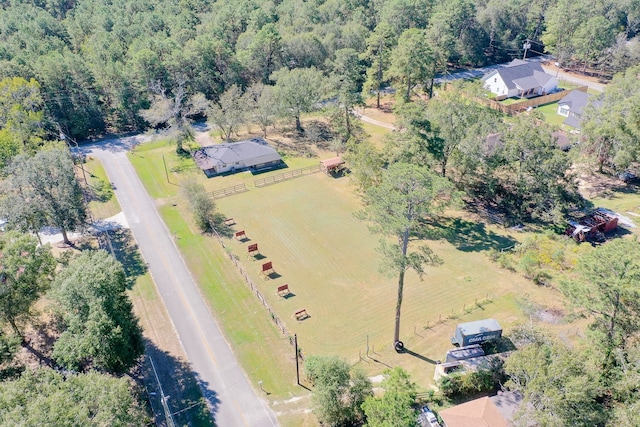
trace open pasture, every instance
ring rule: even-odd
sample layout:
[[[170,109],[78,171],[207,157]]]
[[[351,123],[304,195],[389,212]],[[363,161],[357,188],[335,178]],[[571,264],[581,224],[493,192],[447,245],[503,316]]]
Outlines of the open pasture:
[[[379,272],[380,256],[376,249],[379,237],[371,234],[365,224],[353,215],[361,206],[347,178],[336,179],[318,173],[217,200],[218,209],[226,216],[234,218],[233,231],[245,231],[246,239],[229,239],[227,246],[238,258],[289,331],[297,334],[304,354],[337,354],[354,363],[360,361],[371,372],[381,371],[387,366],[401,365],[407,368],[419,383],[431,382],[434,361],[443,358],[456,322],[494,316],[508,328],[522,320],[514,296],[539,292],[530,282],[499,268],[483,252],[493,246],[503,245],[515,241],[463,220],[450,221],[437,228],[443,239],[427,242],[445,262],[441,267],[428,267],[423,282],[412,271],[406,276],[400,335],[409,350],[408,354],[398,355],[391,349],[397,292],[397,276],[389,277]],[[272,262],[274,273],[267,279],[260,269],[267,262]],[[291,294],[285,298],[278,295],[277,287],[288,284]],[[299,322],[294,315],[299,309],[306,309],[308,318]],[[258,243],[259,255],[249,255],[248,246]],[[366,357],[368,336],[370,358]],[[466,235],[456,236],[457,228]]]
[[[441,359],[451,346],[449,339],[457,323],[489,317],[495,317],[507,329],[530,318],[522,313],[523,302],[531,302],[541,307],[563,310],[558,291],[538,287],[519,275],[500,268],[486,256],[488,250],[508,247],[524,237],[522,233],[514,233],[497,226],[479,224],[454,211],[429,227],[432,238],[427,243],[445,261],[441,267],[429,267],[423,282],[413,272],[406,276],[402,318],[401,338],[409,351],[396,355],[392,345],[398,277],[388,277],[379,272],[378,236],[371,235],[365,224],[352,215],[362,207],[347,177],[334,179],[319,172],[257,189],[253,180],[284,172],[287,168],[253,176],[249,172],[207,179],[184,159],[178,158],[170,145],[160,142],[140,145],[130,157],[150,193],[157,199],[169,228],[180,236],[178,243],[189,265],[224,327],[251,377],[258,364],[265,382],[279,378],[276,371],[270,379],[263,370],[271,362],[243,356],[243,351],[265,353],[271,345],[259,339],[247,340],[244,332],[247,325],[254,333],[265,328],[273,330],[273,325],[254,325],[250,323],[269,318],[256,297],[236,288],[235,281],[241,287],[241,278],[229,260],[221,259],[221,247],[210,237],[200,236],[191,222],[191,214],[179,194],[180,183],[190,176],[203,183],[207,192],[245,183],[248,191],[216,200],[217,209],[226,217],[234,219],[233,232],[246,231],[246,240],[229,239],[225,244],[238,258],[289,332],[297,333],[303,354],[335,354],[363,367],[372,375],[380,374],[386,367],[404,366],[422,388],[431,384],[435,361]],[[256,307],[243,314],[231,299],[233,294],[254,299]],[[291,170],[318,163],[318,159],[292,157],[285,160]],[[215,270],[235,277],[222,280],[216,274],[200,272],[200,266],[216,263]],[[268,281],[261,276],[261,266],[272,261],[274,273]],[[291,295],[286,298],[278,296],[277,287],[288,284]],[[310,317],[301,321],[296,320],[294,313],[304,308]],[[258,243],[258,256],[250,258],[247,246]],[[162,156],[166,161],[170,183],[166,182]],[[285,338],[281,344],[286,355],[290,352]],[[370,344],[367,358],[367,336]],[[223,288],[225,296],[217,295]]]

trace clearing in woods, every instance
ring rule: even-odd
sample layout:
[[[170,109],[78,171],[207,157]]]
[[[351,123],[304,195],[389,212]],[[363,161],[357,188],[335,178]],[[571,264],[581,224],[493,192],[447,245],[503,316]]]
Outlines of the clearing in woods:
[[[472,240],[450,238],[427,242],[444,261],[441,267],[429,267],[423,282],[413,273],[407,274],[404,291],[401,337],[410,351],[406,354],[396,354],[391,347],[397,291],[397,277],[388,277],[379,272],[380,256],[376,249],[379,238],[371,234],[365,224],[353,215],[361,206],[347,178],[334,179],[321,174],[314,174],[217,200],[217,207],[225,215],[235,219],[234,230],[245,230],[251,240],[243,243],[229,238],[227,245],[236,255],[291,333],[296,333],[304,355],[339,355],[354,363],[359,361],[371,373],[380,372],[388,366],[403,366],[411,372],[415,381],[422,385],[432,383],[433,363],[443,357],[456,323],[487,317],[496,317],[506,329],[524,320],[515,302],[515,295],[524,293],[539,294],[539,289],[519,276],[501,269],[483,253],[491,247],[514,242],[512,238],[482,228],[484,235],[475,234]],[[265,280],[260,273],[261,264],[270,260],[278,274],[275,279]],[[264,261],[252,261],[246,257],[247,245],[258,243]],[[278,297],[277,287],[288,283],[295,295],[285,299]],[[294,314],[304,307],[309,317],[303,321],[296,321]],[[366,357],[368,336],[370,358]],[[457,228],[460,223],[452,222]]]
[[[253,184],[254,180],[283,172],[279,170],[254,176],[247,172],[208,179],[186,158],[177,158],[171,144],[155,142],[143,144],[130,157],[146,187],[161,206],[160,211],[169,229],[179,237],[177,242],[190,269],[199,282],[249,376],[273,389],[272,397],[281,397],[290,389],[293,360],[287,360],[291,349],[280,334],[273,335],[275,327],[255,296],[251,294],[215,239],[199,233],[191,222],[192,215],[179,194],[180,182],[192,176],[209,191],[245,183],[248,191],[215,200],[219,212],[234,222],[226,245],[237,257],[290,333],[297,333],[303,355],[338,355],[376,375],[388,367],[401,366],[408,370],[421,389],[433,384],[434,363],[451,347],[449,340],[458,322],[495,317],[508,330],[530,318],[522,313],[522,308],[532,304],[550,310],[565,311],[558,291],[536,286],[519,275],[502,269],[487,256],[489,250],[510,247],[530,233],[518,233],[493,225],[484,225],[456,211],[433,227],[440,237],[427,242],[444,261],[441,267],[429,268],[423,282],[412,272],[406,277],[402,317],[401,337],[408,351],[397,355],[392,347],[398,277],[387,277],[379,272],[380,256],[376,250],[379,238],[370,234],[366,225],[353,215],[362,207],[348,177],[334,179],[318,172],[257,189]],[[290,170],[305,167],[336,154],[324,153],[318,158],[285,157]],[[267,280],[260,273],[261,265],[271,261],[277,275]],[[247,255],[248,244],[259,244],[261,259],[252,261]],[[286,299],[278,296],[277,287],[287,283],[293,294]],[[233,232],[245,230],[248,240],[240,241],[233,238]],[[304,308],[309,317],[301,321],[296,320],[295,313]],[[162,164],[165,155],[170,182],[166,179]],[[545,324],[545,328],[560,329],[567,326]],[[265,351],[274,356],[271,360],[264,360]]]

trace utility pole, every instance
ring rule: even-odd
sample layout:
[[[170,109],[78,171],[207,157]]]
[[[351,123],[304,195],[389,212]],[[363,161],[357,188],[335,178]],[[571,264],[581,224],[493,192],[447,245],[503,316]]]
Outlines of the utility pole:
[[[148,356],[152,366],[156,381],[159,387],[161,396],[161,402],[163,409],[165,413],[165,417],[168,427],[175,427],[175,423],[173,419],[173,415],[169,409],[167,401],[170,396],[165,396],[163,389],[158,377],[154,362],[151,356]]]
[[[523,45],[524,52],[523,57],[522,59],[524,60],[526,59],[527,51],[527,50],[531,48],[531,45],[530,40],[528,37]]]

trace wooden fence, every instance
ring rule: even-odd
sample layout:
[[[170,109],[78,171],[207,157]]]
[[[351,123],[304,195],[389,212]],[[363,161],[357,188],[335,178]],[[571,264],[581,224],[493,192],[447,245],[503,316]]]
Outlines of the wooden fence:
[[[507,105],[497,101],[496,98],[489,99],[484,101],[490,108],[497,110],[510,115],[514,115],[527,110],[530,108],[534,108],[542,105],[558,101],[568,95],[572,90],[563,90],[562,91],[529,99]],[[587,86],[582,86],[575,89],[576,90],[586,92],[588,88]]]
[[[274,184],[282,181],[299,177],[307,174],[319,172],[320,170],[320,165],[318,164],[303,168],[292,170],[287,171],[267,177],[255,180],[254,183],[256,187],[262,187],[268,185]]]
[[[240,184],[234,186],[228,187],[218,190],[214,190],[209,194],[214,198],[220,198],[246,191],[249,191],[244,183]]]
[[[285,325],[276,314],[258,288],[258,287],[253,281],[249,274],[240,261],[233,253],[226,248],[223,239],[214,228],[214,234],[216,238],[221,245],[231,262],[233,263],[241,277],[243,278],[245,283],[263,306],[268,311],[271,318],[282,334],[286,337],[288,337],[288,341],[291,346],[294,346],[293,336],[287,329]],[[300,358],[304,361],[304,356],[299,348],[298,350]]]
[[[587,86],[583,86],[570,90],[564,90],[554,93],[520,101],[518,102],[507,105],[499,101],[506,99],[506,97],[502,96],[486,99],[474,97],[477,101],[486,105],[493,109],[509,115],[515,115],[527,110],[529,107],[533,108],[560,100],[574,90],[585,92],[587,92],[588,88]],[[452,84],[448,83],[444,85],[444,91],[449,91],[454,90]]]

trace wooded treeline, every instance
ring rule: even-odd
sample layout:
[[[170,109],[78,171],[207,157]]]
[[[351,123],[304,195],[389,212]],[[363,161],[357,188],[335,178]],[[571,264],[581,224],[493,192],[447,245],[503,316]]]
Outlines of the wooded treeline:
[[[578,64],[609,71],[620,71],[639,60],[640,2],[633,0],[599,2],[558,0],[508,1],[457,0],[444,2],[429,0],[285,0],[281,1],[247,0],[210,2],[201,0],[118,0],[107,2],[92,0],[2,0],[0,12],[0,79],[16,77],[35,80],[41,87],[41,104],[46,113],[45,133],[56,137],[60,130],[78,139],[112,130],[140,129],[145,123],[138,111],[149,108],[154,97],[186,101],[190,95],[203,94],[210,101],[218,102],[222,93],[234,85],[243,91],[254,83],[274,84],[273,72],[283,67],[294,69],[314,67],[327,76],[343,70],[334,65],[347,48],[357,59],[345,64],[359,75],[358,89],[372,90],[393,82],[400,88],[427,82],[434,74],[444,72],[447,66],[486,64],[523,56],[523,44],[530,39],[530,53],[547,51],[556,55],[564,66]],[[408,59],[422,61],[417,74],[403,71],[404,62],[396,58],[410,52]],[[334,96],[327,88],[323,96]]]

